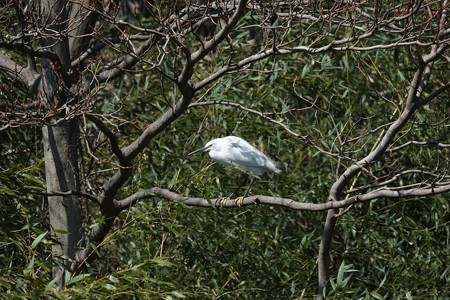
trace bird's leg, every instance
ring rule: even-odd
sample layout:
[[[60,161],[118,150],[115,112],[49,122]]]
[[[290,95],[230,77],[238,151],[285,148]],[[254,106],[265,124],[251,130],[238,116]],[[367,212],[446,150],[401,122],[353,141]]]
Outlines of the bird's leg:
[[[250,181],[250,183],[244,195],[244,196],[237,197],[235,200],[235,204],[240,207],[243,203],[245,198],[247,197],[254,182],[255,178],[256,177],[252,177]],[[248,176],[247,179],[249,178]]]
[[[247,197],[254,182],[255,178],[256,177],[252,177],[250,181],[250,183],[244,195],[244,198]]]
[[[245,174],[245,176],[241,179],[237,188],[236,189],[229,197],[230,201],[232,199],[236,199],[237,196],[240,190],[247,182],[249,178],[249,175]]]
[[[243,179],[239,181],[239,184],[236,190],[231,194],[227,197],[221,197],[216,200],[216,203],[218,203],[220,207],[223,207],[225,203],[229,200],[235,200],[239,192],[242,187],[247,181],[249,177],[247,176],[249,175],[245,175]]]
[[[227,197],[223,197],[219,199],[218,199],[220,207],[224,207],[222,206],[229,200],[234,200],[235,204],[240,207],[241,206],[242,206],[244,200],[248,195],[253,184],[255,179],[255,177],[251,177],[250,175],[246,174],[246,176],[240,181],[238,186],[234,192]],[[237,196],[241,188],[247,183],[250,178],[250,182],[248,187],[245,192],[244,196]]]

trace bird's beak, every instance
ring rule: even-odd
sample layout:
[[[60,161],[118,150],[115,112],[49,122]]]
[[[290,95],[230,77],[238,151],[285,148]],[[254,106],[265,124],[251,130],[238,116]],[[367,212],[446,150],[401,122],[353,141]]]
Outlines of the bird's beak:
[[[205,146],[206,147],[203,147],[192,152],[188,154],[188,156],[201,152],[203,152],[209,149],[209,148]]]

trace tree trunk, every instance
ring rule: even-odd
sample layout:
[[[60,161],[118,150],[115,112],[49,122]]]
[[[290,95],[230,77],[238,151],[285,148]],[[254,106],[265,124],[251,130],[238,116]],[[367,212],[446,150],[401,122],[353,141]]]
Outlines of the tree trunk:
[[[54,126],[46,125],[43,128],[43,139],[45,156],[46,184],[48,193],[75,191],[79,191],[79,170],[78,166],[79,160],[78,153],[79,131],[77,118],[71,120],[63,121]],[[65,283],[65,272],[70,266],[70,261],[74,258],[78,243],[81,241],[82,235],[81,229],[82,225],[82,220],[81,211],[78,205],[76,196],[71,195],[69,196],[49,196],[48,200],[50,224],[53,231],[53,236],[57,242],[52,248],[54,262],[53,263],[53,278],[57,288],[63,287]]]

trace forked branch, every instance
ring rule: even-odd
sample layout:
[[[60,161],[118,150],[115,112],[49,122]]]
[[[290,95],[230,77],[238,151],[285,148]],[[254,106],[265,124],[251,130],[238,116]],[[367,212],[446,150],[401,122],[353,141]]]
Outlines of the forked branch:
[[[382,189],[342,200],[345,195],[344,190],[355,177],[358,174],[364,169],[384,155],[393,141],[395,137],[408,122],[416,111],[442,93],[447,88],[441,88],[436,92],[432,94],[434,98],[428,97],[421,101],[420,99],[428,85],[434,61],[438,59],[443,53],[447,49],[448,45],[433,45],[429,54],[423,56],[419,59],[418,66],[412,81],[410,87],[402,112],[386,131],[382,138],[376,147],[364,157],[349,167],[342,173],[331,187],[329,197],[329,202],[343,201],[352,199],[364,201],[376,197],[394,197],[398,198],[415,195],[416,196],[429,195],[436,191],[449,191],[444,186],[428,186],[410,190],[390,190]],[[328,211],[319,251],[318,268],[319,286],[318,295],[318,299],[322,299],[329,285],[330,271],[330,249],[338,212],[336,207]]]

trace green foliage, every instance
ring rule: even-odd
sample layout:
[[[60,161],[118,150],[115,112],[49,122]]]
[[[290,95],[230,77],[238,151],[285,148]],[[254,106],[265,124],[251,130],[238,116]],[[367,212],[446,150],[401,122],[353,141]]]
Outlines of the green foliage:
[[[395,203],[388,201],[375,201],[368,207],[363,207],[343,217],[337,229],[338,234],[335,241],[335,245],[345,245],[343,249],[335,248],[335,254],[343,253],[345,261],[351,260],[357,272],[353,274],[347,291],[340,291],[341,297],[350,292],[354,298],[369,298],[384,295],[380,299],[391,298],[397,299],[404,298],[408,293],[414,297],[437,298],[446,298],[450,296],[450,291],[447,287],[450,280],[448,272],[447,259],[449,253],[448,244],[450,240],[448,229],[449,214],[447,200],[440,198],[415,201],[402,201]]]
[[[100,250],[109,258],[107,263],[99,261],[91,273],[104,276],[81,278],[66,292],[83,291],[89,286],[89,295],[101,296],[105,285],[114,290],[114,295],[147,299],[160,297],[269,299],[313,297],[316,291],[316,261],[324,214],[287,211],[280,208],[257,206],[234,209],[199,209],[155,199],[149,202],[144,201],[125,214],[118,224],[118,228]],[[325,151],[341,153],[351,158],[359,158],[373,148],[385,128],[372,129],[391,121],[398,115],[411,74],[409,57],[404,56],[393,66],[391,53],[349,53],[326,54],[312,58],[302,55],[264,60],[239,76],[225,76],[197,100],[202,102],[229,101],[255,111],[278,112],[270,116],[282,122],[301,135],[306,135]],[[137,161],[134,179],[122,192],[124,196],[138,190],[157,186],[166,187],[185,195],[212,198],[228,195],[233,191],[242,175],[239,171],[212,163],[207,155],[185,157],[187,153],[215,137],[234,134],[245,138],[281,163],[282,175],[266,175],[257,182],[251,193],[284,196],[307,202],[325,202],[340,163],[335,157],[322,154],[293,138],[282,128],[239,107],[228,105],[210,105],[206,104],[190,110],[162,135],[158,136],[150,148]],[[448,219],[445,199],[437,197],[433,199],[404,201],[380,200],[353,208],[339,220],[333,245],[334,257],[331,298],[361,298],[446,297],[448,284],[446,226]],[[177,95],[162,84],[150,86],[150,82],[159,81],[151,74],[125,78],[116,92],[117,99],[129,98],[136,105],[122,105],[121,100],[109,110],[115,112],[120,106],[118,120],[132,115],[133,123],[122,125],[123,143],[133,140],[143,127],[154,120]],[[408,151],[386,158],[373,167],[373,172],[381,178],[417,164],[426,167],[446,163],[445,153],[431,146],[412,154]],[[438,103],[418,115],[423,121],[414,122],[397,141],[398,145],[410,138],[440,140],[446,128],[425,126],[443,117]],[[206,63],[197,73],[198,78],[206,76],[212,67]],[[361,175],[354,184],[363,186],[372,179]],[[417,175],[402,178],[404,184],[415,182]],[[129,283],[116,285],[109,275]],[[164,260],[164,265],[150,263],[155,258]],[[127,294],[136,289],[147,291],[140,294]],[[134,286],[129,278],[139,279]]]
[[[49,259],[49,246],[52,242],[48,235],[48,228],[46,206],[43,197],[36,194],[44,190],[44,182],[42,176],[42,165],[41,160],[37,159],[41,153],[36,144],[39,138],[35,128],[16,128],[0,132],[1,143],[0,150],[2,154],[0,161],[0,201],[1,205],[0,226],[0,292],[4,298],[9,299],[28,298],[38,298],[45,293],[44,289],[50,284],[51,266]]]
[[[99,260],[87,263],[86,272],[68,277],[66,289],[57,292],[52,289],[50,251],[51,240],[42,196],[43,186],[42,154],[37,129],[21,128],[2,132],[1,154],[7,158],[0,161],[0,198],[2,205],[0,216],[0,291],[7,298],[39,298],[49,294],[60,299],[292,299],[312,298],[316,291],[317,254],[325,213],[300,212],[274,207],[257,205],[236,209],[187,207],[181,203],[165,201],[157,198],[142,201],[121,215],[114,230],[98,248]],[[281,163],[281,175],[265,175],[252,187],[252,193],[279,196],[312,203],[324,203],[337,174],[354,159],[360,159],[377,144],[382,134],[399,113],[411,79],[414,62],[407,49],[366,52],[330,52],[312,56],[300,53],[288,57],[276,56],[257,63],[237,74],[226,75],[198,94],[195,101],[204,103],[190,109],[163,133],[155,138],[148,149],[135,161],[133,177],[119,193],[118,198],[159,185],[184,195],[212,198],[230,195],[243,175],[240,171],[213,163],[206,154],[186,158],[187,153],[213,138],[233,134],[244,138]],[[448,200],[443,197],[407,200],[379,200],[355,206],[339,218],[333,245],[333,263],[330,297],[337,299],[450,298],[449,248],[450,241]],[[110,90],[97,95],[95,113],[101,114],[118,135],[120,146],[129,144],[180,96],[170,81],[152,70],[137,75],[129,74],[110,84]],[[390,153],[353,182],[354,187],[381,181],[403,170],[417,166],[427,170],[448,169],[449,153],[436,147],[436,141],[448,140],[448,126],[434,126],[448,114],[448,101],[443,97],[417,113],[414,120],[398,137],[396,146],[411,140],[431,141],[428,148],[411,146],[400,152]],[[83,177],[98,189],[116,170],[107,140],[94,126],[83,124]],[[219,47],[197,67],[193,80],[198,82],[226,64],[243,58],[251,50],[238,48],[246,33],[243,24],[233,37],[233,43]],[[282,123],[301,136],[307,136],[316,148],[295,138],[280,126],[254,113],[256,111]],[[96,206],[82,201],[87,224],[101,221]],[[169,51],[160,68],[177,72],[180,67],[176,53]],[[448,66],[437,64],[431,87],[437,86],[448,71]],[[407,185],[427,177],[427,174],[412,174],[399,179],[398,184]],[[312,36],[300,35],[300,43],[308,44]],[[350,34],[344,27],[333,34],[341,36]],[[142,26],[154,27],[151,21],[143,20]],[[295,37],[301,32],[290,32],[285,39]],[[379,39],[392,41],[388,35],[378,35]],[[334,37],[330,34],[320,44]],[[158,54],[149,52],[149,59]]]

